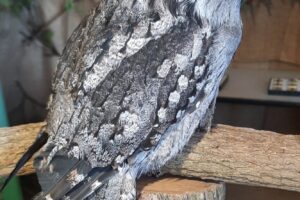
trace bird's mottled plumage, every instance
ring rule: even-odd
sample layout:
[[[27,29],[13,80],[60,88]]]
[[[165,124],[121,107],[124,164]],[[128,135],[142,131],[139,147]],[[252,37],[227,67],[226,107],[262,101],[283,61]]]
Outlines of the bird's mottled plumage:
[[[82,199],[86,197],[98,199],[135,199],[135,180],[139,175],[158,169],[179,152],[189,140],[192,134],[198,129],[204,132],[209,128],[220,81],[234,54],[241,38],[240,0],[102,0],[100,4],[80,25],[72,35],[60,60],[53,84],[53,92],[49,106],[49,112],[47,120],[47,131],[50,135],[50,139],[35,163],[43,191],[39,198],[56,199],[71,197],[71,199]]]

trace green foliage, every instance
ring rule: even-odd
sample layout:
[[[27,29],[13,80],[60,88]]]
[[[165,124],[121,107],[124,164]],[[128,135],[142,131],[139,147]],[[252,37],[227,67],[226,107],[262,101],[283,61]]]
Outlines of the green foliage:
[[[0,11],[7,10],[11,12],[16,16],[20,16],[22,10],[26,8],[29,9],[31,4],[34,0],[0,0]],[[75,0],[65,0],[65,4],[64,7],[65,11],[72,11],[74,8]]]
[[[70,11],[74,9],[74,0],[66,0],[65,5],[65,10],[69,12]]]
[[[33,0],[0,0],[0,11],[3,10],[8,10],[14,14],[14,15],[19,16],[24,8],[25,8],[29,9],[31,4]]]
[[[48,29],[45,30],[40,33],[40,38],[44,45],[48,46],[48,47],[52,45],[52,42],[54,34],[52,30]]]
[[[11,4],[11,0],[0,0],[0,7],[7,8],[9,8]]]

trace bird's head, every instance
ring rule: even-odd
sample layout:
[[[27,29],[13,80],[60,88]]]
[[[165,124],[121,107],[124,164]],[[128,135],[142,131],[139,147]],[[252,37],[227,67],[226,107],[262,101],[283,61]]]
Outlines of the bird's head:
[[[164,0],[171,13],[174,15],[188,15],[199,21],[201,20],[200,24],[204,23],[208,23],[212,26],[219,26],[225,23],[235,24],[236,23],[240,23],[240,14],[241,0]]]

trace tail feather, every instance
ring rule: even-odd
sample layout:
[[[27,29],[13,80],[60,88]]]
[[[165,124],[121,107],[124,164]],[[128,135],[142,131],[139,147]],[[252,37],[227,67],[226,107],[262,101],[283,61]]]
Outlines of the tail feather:
[[[81,176],[85,176],[85,174],[81,174],[80,170],[81,171],[87,171],[83,168],[86,168],[86,163],[82,162],[84,161],[79,161],[75,162],[71,161],[74,165],[68,169],[66,173],[60,177],[59,178],[57,182],[47,191],[44,194],[45,197],[51,197],[51,199],[62,199],[68,191],[72,189],[75,184],[79,181]],[[55,169],[50,170],[54,170],[48,174],[44,174],[39,176],[40,183],[42,183],[41,179],[44,182],[49,181],[49,178],[52,179],[51,174],[54,175],[53,171],[58,170],[53,167]]]
[[[65,194],[75,185],[83,179],[88,173],[91,168],[85,161],[81,161],[77,159],[68,157],[65,150],[59,150],[53,158],[49,164],[45,165],[47,158],[53,146],[49,145],[47,150],[46,148],[35,160],[34,163],[36,170],[37,176],[43,192],[36,197],[35,196],[35,200],[47,199],[51,199],[55,200],[58,199],[62,199]]]
[[[117,172],[111,168],[113,167],[107,167],[103,168],[93,168],[85,178],[84,180],[79,183],[73,188],[65,195],[66,199],[79,200],[85,199],[89,197],[90,195],[94,193],[106,183],[106,182]]]
[[[42,200],[49,199],[56,200],[65,199],[80,200],[85,199],[95,192],[106,183],[109,179],[116,171],[111,168],[113,167],[93,168],[85,161],[74,158],[67,157],[67,151],[62,149],[57,152],[51,161],[47,166],[41,167],[41,163],[48,159],[47,157],[51,151],[51,144],[50,149],[46,150],[40,154],[40,156],[36,158],[35,163],[37,169],[37,173],[40,184],[42,188],[43,192],[36,197],[35,200]]]

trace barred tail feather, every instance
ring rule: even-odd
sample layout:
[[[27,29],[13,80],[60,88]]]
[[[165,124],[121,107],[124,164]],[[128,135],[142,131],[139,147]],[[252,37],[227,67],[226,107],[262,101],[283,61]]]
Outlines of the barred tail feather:
[[[34,198],[36,200],[56,200],[65,199],[80,200],[85,199],[94,194],[101,187],[105,185],[113,174],[117,172],[110,167],[96,168],[91,168],[89,164],[85,161],[72,158],[68,157],[65,151],[63,150],[58,151],[49,164],[45,167],[41,167],[45,161],[49,152],[51,152],[46,150],[40,156],[35,159],[35,164],[39,181],[43,191]]]
[[[93,199],[98,200],[103,199],[120,200],[134,200],[136,196],[135,185],[135,180],[136,174],[132,173],[128,165],[126,164],[115,169],[110,166],[104,167],[98,167],[92,168],[88,162],[68,157],[66,150],[59,150],[53,157],[50,163],[45,164],[46,162],[52,147],[44,150],[35,160],[35,164],[39,181],[43,191],[33,199],[38,200],[54,200],[67,199],[78,200],[87,199],[91,200]]]

